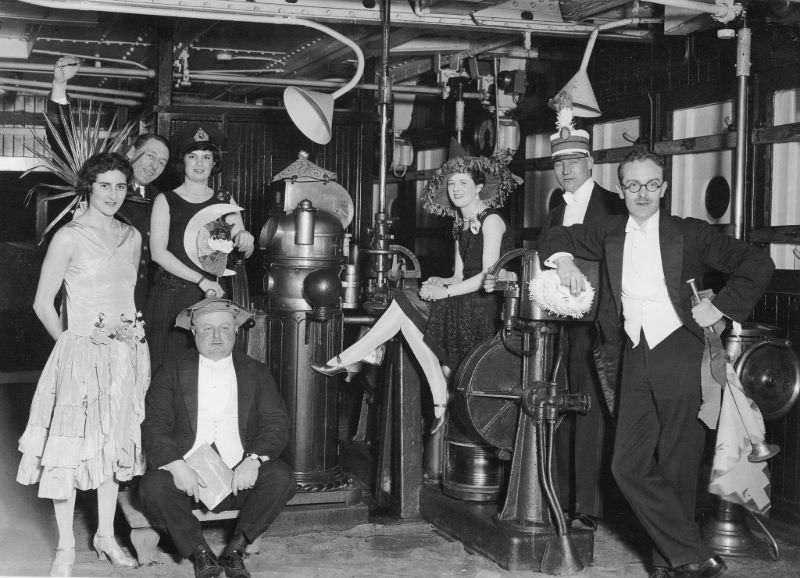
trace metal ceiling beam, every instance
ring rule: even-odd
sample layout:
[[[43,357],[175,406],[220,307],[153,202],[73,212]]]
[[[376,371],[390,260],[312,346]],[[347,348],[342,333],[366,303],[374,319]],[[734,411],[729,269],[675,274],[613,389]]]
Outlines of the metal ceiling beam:
[[[567,21],[581,21],[592,16],[613,10],[620,6],[630,2],[630,0],[572,0],[560,3],[562,17]]]
[[[22,2],[55,8],[88,11],[105,11],[156,16],[166,10],[178,10],[187,18],[208,18],[210,14],[224,14],[256,18],[265,16],[286,18],[289,25],[292,17],[331,23],[380,25],[380,10],[376,8],[365,8],[360,0],[305,0],[301,3],[287,3],[283,0],[258,0],[253,2],[244,0],[19,0]],[[511,33],[529,31],[543,35],[560,36],[582,36],[592,33],[593,26],[562,22],[556,3],[534,3],[527,12],[532,19],[523,19],[524,12],[514,6],[517,2],[509,0],[497,6],[471,13],[455,14],[431,14],[415,15],[409,3],[400,3],[392,9],[391,20],[393,26],[405,26],[459,29],[484,32]],[[650,31],[620,29],[608,33],[605,37],[612,38],[642,39],[650,37]]]

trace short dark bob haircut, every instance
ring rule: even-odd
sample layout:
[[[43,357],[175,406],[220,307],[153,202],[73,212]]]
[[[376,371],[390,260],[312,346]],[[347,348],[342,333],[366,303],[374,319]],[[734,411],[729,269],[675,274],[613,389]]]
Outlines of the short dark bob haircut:
[[[207,150],[212,152],[214,164],[209,175],[214,176],[222,172],[220,153],[216,146],[206,143],[201,143],[186,148],[177,156],[173,162],[173,168],[183,181],[185,174],[185,166],[184,157],[190,153],[199,150]]]
[[[98,175],[104,173],[115,170],[119,170],[125,176],[127,185],[130,188],[133,181],[133,169],[127,158],[121,154],[114,152],[106,152],[93,155],[85,161],[78,174],[78,184],[77,188],[80,193],[88,195],[91,191],[91,186],[96,182]]]

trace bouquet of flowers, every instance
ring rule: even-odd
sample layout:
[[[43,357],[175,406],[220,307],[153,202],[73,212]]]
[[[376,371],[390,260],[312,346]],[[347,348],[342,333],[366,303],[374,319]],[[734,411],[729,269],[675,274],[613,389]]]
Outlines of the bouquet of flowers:
[[[223,276],[226,270],[228,254],[234,249],[234,243],[231,237],[231,226],[220,218],[205,224],[198,232],[197,239],[198,256],[203,270],[217,277]]]
[[[93,342],[97,344],[108,344],[112,340],[120,341],[131,345],[145,342],[145,323],[140,312],[136,313],[135,319],[128,319],[126,315],[120,315],[120,320],[118,324],[113,326],[107,326],[105,322],[105,314],[101,312],[98,315],[98,321],[94,323],[94,328],[90,336]]]

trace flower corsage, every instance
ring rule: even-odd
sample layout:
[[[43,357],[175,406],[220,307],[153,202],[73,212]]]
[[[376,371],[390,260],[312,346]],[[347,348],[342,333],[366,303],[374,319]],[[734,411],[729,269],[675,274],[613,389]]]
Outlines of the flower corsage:
[[[128,319],[126,315],[122,314],[118,324],[114,326],[108,326],[105,322],[105,314],[101,312],[98,316],[98,320],[95,324],[90,336],[93,342],[97,344],[108,344],[112,340],[117,340],[132,345],[136,343],[144,343],[145,339],[144,321],[140,312],[136,313],[135,319]]]

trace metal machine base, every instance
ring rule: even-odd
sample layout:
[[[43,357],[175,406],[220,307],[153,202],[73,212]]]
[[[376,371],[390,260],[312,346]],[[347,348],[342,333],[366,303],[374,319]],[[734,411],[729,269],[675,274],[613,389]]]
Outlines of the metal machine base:
[[[524,570],[539,571],[549,543],[559,540],[554,528],[545,528],[540,531],[528,532],[507,523],[496,520],[500,504],[462,501],[445,495],[437,487],[427,486],[420,491],[420,509],[422,517],[444,533],[461,541],[466,549],[475,551],[489,558],[507,570]],[[569,532],[577,554],[585,566],[593,563],[594,535],[592,531],[574,529]]]

